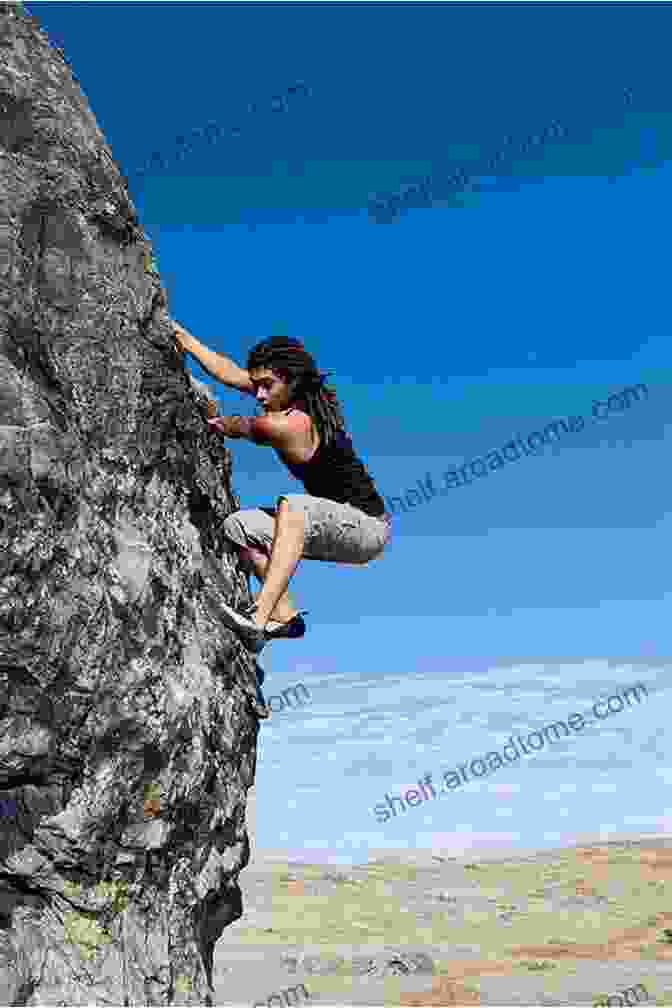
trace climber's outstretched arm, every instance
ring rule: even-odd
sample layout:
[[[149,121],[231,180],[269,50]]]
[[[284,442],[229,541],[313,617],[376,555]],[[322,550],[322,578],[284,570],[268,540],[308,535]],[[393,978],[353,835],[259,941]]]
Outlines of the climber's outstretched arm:
[[[210,350],[202,344],[178,323],[173,320],[176,341],[180,350],[188,352],[195,356],[205,371],[212,377],[223,384],[248,394],[256,395],[255,389],[253,385],[248,371],[240,367],[232,360],[224,355]]]

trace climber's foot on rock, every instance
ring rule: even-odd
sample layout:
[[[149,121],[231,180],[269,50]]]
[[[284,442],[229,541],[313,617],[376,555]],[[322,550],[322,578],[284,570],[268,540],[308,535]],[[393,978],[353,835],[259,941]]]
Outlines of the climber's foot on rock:
[[[282,622],[271,619],[266,623],[265,632],[265,637],[266,641],[284,638],[298,638],[303,637],[306,631],[306,626],[303,617],[309,611],[302,611],[295,614],[290,620]]]
[[[256,610],[256,603],[251,604],[238,611],[220,600],[218,604],[224,621],[228,626],[239,634],[246,644],[254,653],[259,654],[267,642],[264,628],[255,621],[253,617]]]

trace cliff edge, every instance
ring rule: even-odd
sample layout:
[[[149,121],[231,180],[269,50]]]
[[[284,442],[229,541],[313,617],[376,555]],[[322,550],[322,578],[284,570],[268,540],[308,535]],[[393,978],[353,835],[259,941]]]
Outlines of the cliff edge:
[[[207,404],[177,353],[164,292],[128,190],[79,86],[60,52],[51,48],[36,18],[22,14],[18,4],[0,4],[0,800],[0,1004],[25,1005],[209,1004],[213,946],[223,928],[242,915],[238,875],[250,858],[244,804],[254,779],[258,722],[269,710],[257,701],[254,659],[217,617],[217,601],[249,601],[248,583],[220,530],[223,519],[239,505],[230,490],[230,458],[220,438],[206,430]]]

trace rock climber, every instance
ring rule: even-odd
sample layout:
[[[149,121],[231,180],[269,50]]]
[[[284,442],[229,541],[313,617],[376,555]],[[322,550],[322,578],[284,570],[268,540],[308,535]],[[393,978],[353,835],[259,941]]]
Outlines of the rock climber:
[[[313,357],[299,340],[276,336],[252,347],[245,370],[224,355],[210,350],[197,341],[189,331],[173,320],[177,348],[193,355],[208,374],[222,384],[254,396],[263,409],[263,416],[211,416],[207,422],[211,430],[232,438],[246,438],[258,445],[273,447],[282,462],[303,485],[305,493],[279,495],[276,506],[235,511],[224,522],[224,535],[237,547],[245,572],[254,572],[262,587],[252,603],[239,611],[219,601],[224,619],[256,654],[272,639],[304,637],[306,611],[299,612],[286,589],[301,558],[361,565],[380,557],[391,538],[391,517],[366,468],[354,452],[335,391],[324,383],[330,373],[319,372]]]

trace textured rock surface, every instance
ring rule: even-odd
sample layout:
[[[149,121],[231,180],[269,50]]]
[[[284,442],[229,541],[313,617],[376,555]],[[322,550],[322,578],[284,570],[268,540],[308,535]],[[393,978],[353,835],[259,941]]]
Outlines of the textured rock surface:
[[[217,618],[217,601],[249,600],[248,584],[221,532],[221,521],[239,505],[230,492],[230,461],[221,439],[206,430],[206,403],[176,352],[164,291],[153,267],[152,249],[90,108],[61,54],[51,49],[37,22],[12,4],[0,4],[0,800],[0,1005],[207,1004],[213,943],[242,912],[238,875],[249,859],[244,800],[254,778],[258,719],[269,713],[256,699],[255,660]]]

